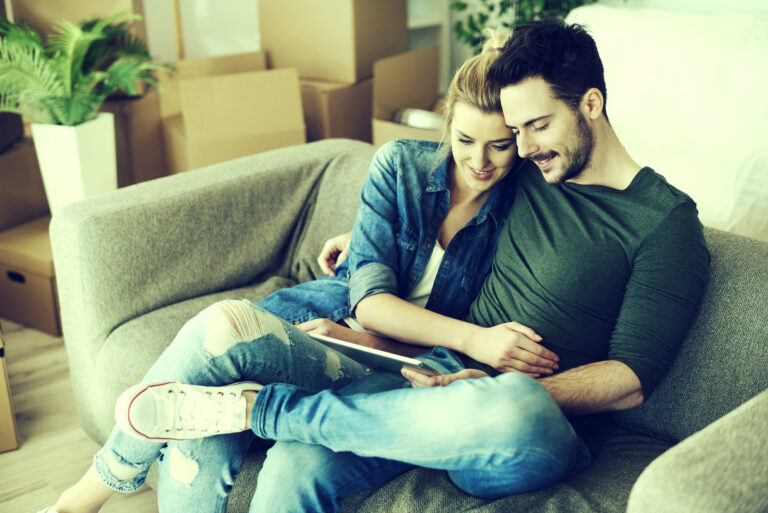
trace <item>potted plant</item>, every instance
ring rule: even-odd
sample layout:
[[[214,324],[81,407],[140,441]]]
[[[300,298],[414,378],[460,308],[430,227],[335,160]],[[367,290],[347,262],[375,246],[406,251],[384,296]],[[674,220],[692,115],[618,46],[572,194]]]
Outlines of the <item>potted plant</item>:
[[[137,15],[122,13],[106,19],[86,21],[78,26],[67,21],[60,21],[45,43],[39,34],[25,25],[14,24],[0,17],[0,111],[24,115],[36,121],[31,128],[51,212],[54,213],[65,205],[88,196],[117,188],[114,122],[112,114],[98,112],[106,97],[118,90],[134,96],[138,84],[157,85],[151,71],[169,67],[153,63],[144,43],[129,33],[127,22],[141,18]]]
[[[479,53],[485,40],[483,32],[486,26],[505,27],[511,29],[528,22],[552,17],[563,18],[573,9],[582,5],[594,3],[598,0],[456,0],[451,3],[451,9],[464,14],[463,19],[457,20],[454,26],[454,31],[458,40],[471,48],[475,54]]]

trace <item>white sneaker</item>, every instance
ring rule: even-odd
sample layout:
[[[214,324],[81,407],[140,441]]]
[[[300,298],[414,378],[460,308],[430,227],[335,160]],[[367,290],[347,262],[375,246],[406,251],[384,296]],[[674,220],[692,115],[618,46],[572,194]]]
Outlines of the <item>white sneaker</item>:
[[[217,387],[200,386],[173,382],[158,382],[156,383],[140,383],[126,390],[118,399],[115,409],[116,423],[121,430],[136,438],[144,440],[178,440],[193,439],[222,434],[239,432],[247,430],[246,401],[242,391],[259,391],[263,386],[252,381]]]

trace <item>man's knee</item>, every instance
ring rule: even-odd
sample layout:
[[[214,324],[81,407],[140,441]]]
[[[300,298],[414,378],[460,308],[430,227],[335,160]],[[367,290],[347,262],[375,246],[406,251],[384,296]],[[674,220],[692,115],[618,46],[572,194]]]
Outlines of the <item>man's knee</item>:
[[[253,341],[265,335],[273,335],[289,346],[291,343],[282,321],[277,317],[270,313],[254,307],[249,301],[226,300],[218,302],[206,309],[205,314],[207,318],[204,339],[204,346],[207,353],[214,357],[222,355],[235,345],[240,343]]]
[[[329,455],[333,456],[333,452],[321,446],[303,444],[298,442],[277,442],[267,453],[267,457],[259,474],[257,488],[252,505],[274,507],[275,504],[280,504],[280,511],[294,511],[311,510],[310,506],[327,501],[335,501],[336,497],[331,497],[324,483],[333,475],[333,466],[329,464]]]

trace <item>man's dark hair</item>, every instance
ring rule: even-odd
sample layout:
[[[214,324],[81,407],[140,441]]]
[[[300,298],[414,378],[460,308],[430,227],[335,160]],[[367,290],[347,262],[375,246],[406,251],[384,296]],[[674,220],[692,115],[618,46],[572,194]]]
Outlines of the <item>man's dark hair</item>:
[[[550,85],[556,98],[563,101],[573,110],[577,110],[584,94],[589,89],[594,87],[601,91],[605,101],[607,97],[602,63],[594,40],[583,27],[577,24],[568,24],[559,19],[548,19],[529,23],[516,28],[505,45],[502,53],[489,70],[488,79],[501,88],[518,83],[528,78],[541,77]]]

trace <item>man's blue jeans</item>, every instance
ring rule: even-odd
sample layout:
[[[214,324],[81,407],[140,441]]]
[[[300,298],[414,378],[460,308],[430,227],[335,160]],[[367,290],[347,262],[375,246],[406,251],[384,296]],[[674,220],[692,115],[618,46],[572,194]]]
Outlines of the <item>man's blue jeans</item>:
[[[468,493],[484,497],[497,497],[546,487],[589,465],[592,457],[550,395],[537,381],[517,373],[461,382],[444,387],[411,390],[401,376],[369,371],[360,364],[327,349],[296,328],[245,301],[225,301],[211,306],[189,321],[145,377],[145,381],[176,380],[205,385],[220,385],[250,379],[268,385],[258,393],[253,412],[253,431],[260,437],[279,440],[268,452],[250,511],[288,512],[337,511],[340,499],[388,481],[416,465],[447,470],[454,483]],[[158,493],[160,512],[221,512],[254,435],[250,432],[166,444],[136,440],[115,429],[93,462],[104,484],[124,493],[141,487],[150,464],[159,458],[160,484]],[[447,349],[436,348],[424,355],[448,373],[463,369],[461,361]]]

